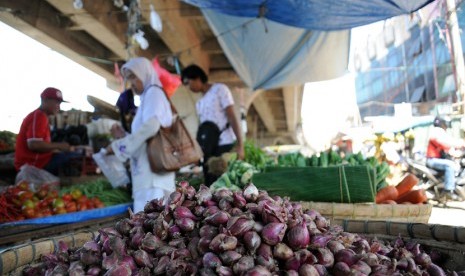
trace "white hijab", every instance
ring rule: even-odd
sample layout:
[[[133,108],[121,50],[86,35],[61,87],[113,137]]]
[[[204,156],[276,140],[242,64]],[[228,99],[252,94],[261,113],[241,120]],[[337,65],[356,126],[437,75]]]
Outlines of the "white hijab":
[[[144,91],[151,85],[157,85],[161,87],[162,85],[156,72],[153,66],[150,61],[146,58],[142,57],[137,57],[131,59],[122,66],[122,71],[128,69],[134,73],[136,77],[142,81],[144,87]]]
[[[166,127],[170,126],[172,122],[172,114],[170,104],[166,98],[163,91],[161,89],[149,86],[156,85],[162,87],[159,77],[150,61],[147,58],[141,57],[131,59],[122,66],[122,71],[126,70],[130,70],[137,78],[141,80],[144,88],[144,90],[140,96],[141,102],[132,123],[132,130],[136,131],[151,118],[156,118],[160,122],[161,126]],[[155,93],[146,93],[149,89]]]

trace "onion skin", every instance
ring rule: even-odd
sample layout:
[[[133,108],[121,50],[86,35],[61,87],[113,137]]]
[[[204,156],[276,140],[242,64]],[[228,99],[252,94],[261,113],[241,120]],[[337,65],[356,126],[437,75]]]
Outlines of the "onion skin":
[[[290,247],[289,247],[284,243],[278,243],[275,247],[274,245],[273,253],[273,257],[277,259],[286,261],[287,260],[291,258],[294,254],[294,253]]]
[[[103,275],[106,276],[131,276],[132,274],[132,272],[128,265],[119,265],[111,268]]]
[[[326,267],[322,266],[324,265],[319,264],[315,264],[314,266],[315,268],[318,272],[320,276],[324,276],[328,275],[328,271],[327,271]]]
[[[332,272],[334,276],[344,276],[349,275],[351,271],[349,266],[346,263],[342,262],[337,262],[332,269]]]
[[[210,224],[216,226],[222,225],[227,223],[230,217],[229,213],[228,213],[224,211],[220,211],[218,212],[205,218],[205,221]]]
[[[200,237],[193,237],[189,242],[188,246],[187,247],[189,251],[191,256],[194,260],[199,258],[200,255],[199,254],[198,250],[197,250],[200,239]]]
[[[237,238],[233,236],[229,236],[225,234],[218,234],[211,242],[209,246],[209,247],[213,252],[217,253],[226,251],[233,250],[236,248],[237,244]]]
[[[201,268],[199,272],[201,276],[217,276],[217,275],[212,269],[208,268]]]
[[[256,223],[252,220],[242,216],[238,217],[232,217],[227,223],[227,229],[230,233],[231,235],[240,237],[241,236],[246,232],[252,230],[255,224]]]
[[[160,258],[157,265],[155,266],[154,271],[154,275],[158,275],[165,274],[166,272],[167,267],[170,261],[170,260],[169,256],[164,256]]]
[[[200,237],[204,237],[212,239],[217,235],[218,235],[219,232],[217,227],[209,225],[205,225],[200,228],[200,232],[199,233]]]
[[[333,266],[335,261],[334,258],[333,254],[331,253],[329,249],[325,248],[318,248],[315,252],[314,254],[317,258],[318,259],[318,263],[321,264],[327,268],[329,268]]]
[[[288,235],[287,233],[288,244],[292,249],[296,250],[300,249],[305,248],[307,247],[310,241],[310,235],[306,226],[304,222],[302,222],[302,223],[295,226],[289,230]]]
[[[432,263],[431,259],[429,255],[423,252],[416,256],[414,258],[416,264],[426,268],[430,266]]]
[[[233,265],[233,272],[237,275],[241,275],[245,273],[249,270],[253,268],[255,266],[254,262],[254,258],[251,256],[244,256],[237,262]]]
[[[427,272],[428,272],[430,276],[446,276],[446,274],[443,269],[436,265],[431,263],[427,268]]]
[[[245,276],[271,276],[270,270],[269,272],[264,266],[262,266],[258,265],[253,268],[247,271],[247,273],[245,273]]]
[[[188,218],[194,220],[198,220],[198,218],[192,213],[190,209],[184,206],[178,206],[173,212],[174,218],[177,219]]]
[[[195,196],[195,197],[197,200],[198,205],[200,205],[212,199],[212,194],[209,188],[206,186],[202,184],[199,189],[199,190]]]
[[[222,266],[222,264],[220,258],[215,254],[211,252],[207,252],[203,257],[202,262],[204,267],[207,268],[214,268]]]
[[[217,267],[216,272],[219,276],[233,276],[234,274],[233,275],[233,270],[231,268],[223,266],[219,266],[221,267]]]
[[[223,263],[224,264],[228,266],[231,265],[237,261],[243,256],[235,251],[231,250],[232,251],[226,251],[220,254],[219,256],[221,260]]]
[[[282,241],[287,227],[285,224],[281,223],[270,223],[266,225],[265,225],[262,231],[262,240],[266,243],[273,246]]]
[[[252,203],[256,201],[258,197],[259,193],[258,188],[257,190],[256,186],[251,183],[244,188],[243,192],[244,198],[245,198],[247,202]]]
[[[356,256],[355,252],[349,249],[345,249],[338,251],[334,256],[335,262],[342,262],[346,263],[349,267],[356,263],[358,261],[359,257]]]
[[[363,261],[371,267],[372,267],[379,264],[379,260],[376,254],[370,252],[364,255],[361,260]]]
[[[188,232],[192,231],[194,229],[195,225],[195,221],[189,218],[179,218],[181,219],[176,219],[176,225],[182,230],[180,231]]]
[[[290,276],[299,276],[298,272],[294,270],[287,270],[286,272],[287,274],[285,275]]]
[[[202,255],[206,254],[209,250],[209,246],[212,240],[211,239],[206,237],[201,237],[198,243],[197,249],[199,254]]]
[[[120,220],[116,223],[115,227],[118,232],[122,235],[125,236],[129,235],[129,233],[132,228],[132,227],[129,222],[129,219],[127,218]]]
[[[249,231],[244,234],[243,239],[245,246],[249,251],[250,253],[254,254],[261,244],[261,239],[258,233],[254,231]]]
[[[301,263],[300,259],[295,256],[293,257],[292,257],[285,262],[285,268],[288,270],[293,270],[298,271],[301,265]]]
[[[257,251],[257,255],[260,256],[272,257],[273,255],[271,246],[267,244],[263,243],[258,247]]]
[[[330,240],[326,245],[329,250],[334,254],[335,254],[339,251],[346,248],[344,246],[341,242],[334,240]],[[312,238],[313,240],[313,237]]]
[[[100,275],[100,274],[102,270],[100,267],[96,266],[94,266],[90,267],[87,271],[87,275],[93,276],[97,276]]]
[[[277,264],[275,260],[270,256],[266,256],[258,255],[256,258],[256,264],[259,265],[260,265],[266,268],[270,271],[272,271],[272,272],[276,270]]]
[[[313,266],[309,264],[303,264],[299,269],[299,275],[302,276],[318,276],[320,275],[317,269]]]
[[[136,251],[135,251],[133,256],[135,261],[139,266],[144,267],[152,268],[153,266],[152,260],[147,252],[143,250],[138,250]]]
[[[245,198],[243,196],[241,192],[234,192],[233,195],[233,202],[234,206],[238,208],[242,208],[246,206],[247,202]]]
[[[366,264],[366,263],[362,261],[358,261],[357,263],[351,266],[352,271],[353,270],[356,270],[366,275],[370,275],[370,274],[372,271],[371,267]]]

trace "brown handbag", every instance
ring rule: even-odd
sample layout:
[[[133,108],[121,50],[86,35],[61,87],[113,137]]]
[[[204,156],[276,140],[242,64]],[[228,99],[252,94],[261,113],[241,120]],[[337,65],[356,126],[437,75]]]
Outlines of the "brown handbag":
[[[175,120],[171,126],[166,128],[160,127],[160,129],[154,137],[147,140],[147,153],[151,169],[154,173],[177,171],[182,167],[199,161],[203,156],[202,150],[196,140],[191,137],[183,122],[179,117],[177,112],[174,106],[168,97],[167,98],[171,107]]]

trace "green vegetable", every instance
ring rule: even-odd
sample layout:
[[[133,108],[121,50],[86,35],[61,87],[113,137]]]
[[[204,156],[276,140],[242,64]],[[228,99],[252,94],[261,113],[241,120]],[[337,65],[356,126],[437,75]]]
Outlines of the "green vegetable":
[[[314,153],[311,157],[311,162],[310,162],[312,167],[317,167],[319,164],[319,159],[317,155],[315,154]]]
[[[66,187],[62,187],[60,191],[60,195],[71,192],[72,190],[77,189],[81,190],[83,194],[90,198],[97,197],[103,202],[105,206],[109,206],[119,204],[130,202],[132,201],[131,195],[127,189],[123,188],[113,188],[107,179],[102,178],[96,180],[73,185]]]
[[[328,165],[328,154],[325,152],[321,152],[320,154],[319,161],[319,165],[322,167],[327,167]]]

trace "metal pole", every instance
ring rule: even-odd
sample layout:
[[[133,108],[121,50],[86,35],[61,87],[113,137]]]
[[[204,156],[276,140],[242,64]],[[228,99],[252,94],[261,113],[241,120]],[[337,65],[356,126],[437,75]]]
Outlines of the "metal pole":
[[[457,100],[458,102],[462,101],[465,97],[465,83],[464,79],[465,75],[465,68],[459,26],[456,9],[456,4],[455,0],[445,0],[446,8],[448,16],[446,17],[448,32],[450,36],[451,42],[451,52],[453,59],[455,70],[454,70],[457,88]],[[464,113],[465,106],[462,105],[461,108],[460,113]]]
[[[433,65],[432,69],[433,71],[434,83],[435,99],[436,101],[439,97],[438,80],[437,75],[437,70],[436,65],[437,67],[436,54],[435,52],[436,48],[434,36],[433,27],[432,23],[430,23],[429,26],[430,40],[432,57],[432,61]],[[432,99],[428,99],[428,101],[430,100]]]

